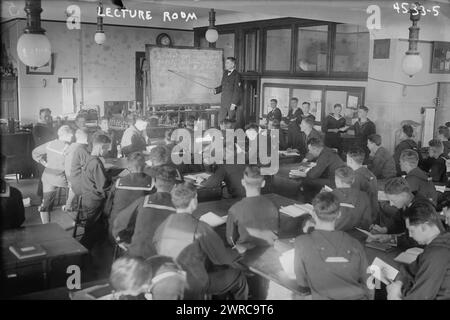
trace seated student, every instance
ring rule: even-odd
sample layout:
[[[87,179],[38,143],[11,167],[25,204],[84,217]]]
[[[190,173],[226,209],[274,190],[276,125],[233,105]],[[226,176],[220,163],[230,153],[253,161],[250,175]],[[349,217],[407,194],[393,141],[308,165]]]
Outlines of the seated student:
[[[143,154],[138,152],[136,152],[129,155],[127,161],[127,168],[130,173],[117,179],[115,184],[111,189],[110,195],[105,206],[105,212],[109,217],[109,225],[111,229],[115,218],[127,207],[136,200],[148,194],[156,192],[155,191],[153,178],[144,173],[145,162],[145,158]]]
[[[104,240],[107,233],[107,219],[103,212],[103,207],[107,197],[107,193],[111,186],[111,181],[105,170],[104,165],[101,159],[108,151],[111,142],[108,136],[102,135],[97,135],[93,140],[92,150],[90,156],[86,159],[86,163],[84,167],[81,180],[82,200],[82,211],[86,221],[84,233],[80,242],[84,246],[90,250],[98,243]]]
[[[87,150],[88,146],[88,138],[89,134],[87,129],[78,129],[75,133],[76,142],[70,145],[67,150],[67,154],[65,160],[65,174],[67,178],[69,187],[69,191],[65,206],[63,206],[63,211],[72,211],[73,207],[72,206],[76,196],[81,194],[81,190],[80,183],[82,167],[83,167],[89,154]]]
[[[147,127],[147,123],[144,119],[131,117],[129,120],[129,126],[124,132],[121,141],[121,150],[124,156],[126,156],[131,153],[136,152],[141,152],[146,150],[147,142],[145,137],[143,133]]]
[[[444,149],[444,151],[443,152],[445,157],[450,157],[450,129],[446,126],[439,126],[438,131],[438,136],[437,138],[442,142]]]
[[[245,187],[246,197],[233,205],[228,211],[228,215],[226,233],[226,239],[231,246],[235,247],[242,253],[249,249],[258,246],[271,246],[277,238],[278,228],[278,208],[269,200],[261,195],[261,189],[265,184],[264,177],[261,175],[259,167],[254,165],[246,167],[241,183]]]
[[[112,265],[109,281],[114,291],[114,299],[124,300],[135,299],[144,296],[143,299],[152,300],[181,300],[183,299],[186,282],[185,274],[171,257],[156,256],[146,260],[134,257],[125,257],[118,258]]]
[[[113,222],[112,234],[116,241],[121,242],[129,243],[128,249],[129,255],[147,258],[153,256],[156,252],[152,241],[156,230],[169,215],[175,213],[175,209],[172,204],[170,192],[175,184],[176,180],[176,172],[174,168],[167,166],[162,166],[157,169],[155,180],[155,187],[158,192],[145,196],[141,197],[119,212],[116,218]]]
[[[25,220],[25,212],[24,208],[22,195],[20,191],[13,187],[9,186],[5,179],[6,171],[6,164],[7,158],[1,153],[0,166],[1,164],[0,181],[0,203],[1,213],[0,230],[5,230],[10,229],[19,228]]]
[[[246,167],[245,164],[218,164],[217,168],[213,174],[205,181],[201,184],[205,188],[217,188],[221,186],[223,181],[226,186],[227,195],[232,198],[241,198],[245,197],[245,190],[241,182],[244,171]]]
[[[157,171],[159,167],[168,165],[174,167],[177,173],[177,181],[183,181],[183,178],[179,171],[171,162],[171,154],[169,148],[165,147],[167,146],[160,145],[155,146],[150,152],[149,157],[150,163],[151,161],[151,166],[145,167],[144,172],[151,177],[155,177]]]
[[[410,149],[416,151],[419,155],[419,150],[417,144],[413,139],[414,131],[413,127],[410,125],[403,125],[401,134],[400,138],[402,141],[395,147],[394,158],[396,166],[397,174],[398,176],[402,175],[402,171],[400,165],[400,156],[403,151],[407,149]]]
[[[368,169],[374,174],[376,178],[381,180],[390,178],[395,177],[397,173],[393,156],[382,146],[381,147],[382,141],[381,136],[377,134],[373,134],[368,137],[368,141],[367,146],[370,151],[370,155],[369,160]]]
[[[387,286],[388,300],[450,300],[450,233],[443,233],[439,226],[440,221],[438,216],[432,205],[428,203],[421,203],[416,205],[411,206],[404,216],[405,222],[411,236],[415,240],[421,245],[425,245],[424,250],[415,261],[408,265],[404,265],[396,281]]]
[[[268,109],[269,112],[268,113],[266,119],[266,125],[268,126],[272,125],[271,124],[274,120],[278,120],[280,122],[282,119],[282,113],[280,109],[277,106],[278,101],[275,99],[271,99],[270,101],[270,105]]]
[[[304,140],[304,144],[306,148],[308,145],[308,141],[313,138],[318,140],[322,140],[323,138],[322,134],[314,128],[314,121],[311,117],[306,117],[301,123],[300,127],[301,129]],[[312,156],[307,154],[308,151],[307,148],[304,150],[300,150],[301,154],[304,155],[307,160],[311,160]]]
[[[429,141],[428,155],[430,156],[426,159],[424,159],[419,163],[419,167],[424,171],[428,173],[431,178],[433,182],[440,183],[447,183],[447,175],[446,158],[444,154],[444,147],[441,141],[437,139],[433,139]]]
[[[102,117],[99,124],[100,128],[100,129],[95,132],[93,136],[101,134],[106,135],[110,138],[111,142],[110,150],[108,152],[105,156],[107,158],[116,158],[117,156],[117,135],[115,130],[111,130],[110,127],[109,119],[106,117]]]
[[[172,201],[178,213],[169,216],[156,232],[153,241],[158,254],[171,257],[186,271],[189,289],[185,294],[185,299],[201,299],[205,294],[222,295],[228,293],[236,300],[246,300],[248,296],[248,288],[245,275],[239,270],[232,267],[239,267],[236,262],[239,258],[238,252],[226,247],[216,232],[207,224],[195,218],[192,214],[197,207],[197,195],[195,187],[187,182],[174,186],[171,192]]]
[[[335,231],[335,224],[340,214],[339,200],[335,195],[329,192],[321,192],[313,199],[315,225],[315,229],[309,234],[300,235],[295,242],[295,251],[294,266],[297,282],[301,288],[310,288],[312,299],[317,300],[333,299],[340,300],[349,300],[372,299],[372,294],[367,285],[367,279],[369,275],[367,271],[368,264],[363,246],[355,239],[343,231]]]
[[[347,165],[354,170],[355,174],[355,180],[351,187],[362,191],[366,193],[369,197],[371,205],[372,213],[372,221],[377,221],[379,215],[378,192],[378,186],[377,179],[373,173],[363,165],[365,157],[365,152],[362,148],[356,147],[349,150],[347,154]]]
[[[68,186],[65,171],[65,161],[68,149],[73,137],[73,133],[69,126],[63,125],[58,130],[58,139],[46,143],[35,148],[32,152],[33,160],[43,165],[45,168],[44,172],[42,176],[43,190],[44,194],[42,203],[39,209],[42,223],[45,224],[50,222],[50,213],[53,209],[57,188],[65,188]]]
[[[335,174],[335,179],[336,189],[331,192],[338,198],[340,205],[340,217],[336,220],[335,229],[343,231],[350,231],[356,227],[368,230],[372,222],[372,216],[370,200],[367,194],[357,189],[352,188],[352,185],[355,179],[355,173],[349,166],[336,169]]]
[[[400,162],[401,170],[407,174],[405,178],[411,188],[411,190],[415,195],[415,193],[419,194],[428,199],[436,206],[437,200],[437,192],[433,183],[427,173],[422,170],[418,168],[419,158],[418,154],[415,150],[407,149],[401,153],[400,158]]]

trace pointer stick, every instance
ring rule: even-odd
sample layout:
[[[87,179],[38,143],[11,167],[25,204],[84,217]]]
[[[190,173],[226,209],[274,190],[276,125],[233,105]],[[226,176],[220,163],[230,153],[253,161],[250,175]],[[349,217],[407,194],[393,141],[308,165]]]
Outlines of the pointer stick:
[[[190,78],[187,77],[174,71],[170,69],[168,69],[168,71],[176,75],[185,79],[193,82],[203,87],[210,89],[214,89],[215,88],[209,87],[207,86]]]

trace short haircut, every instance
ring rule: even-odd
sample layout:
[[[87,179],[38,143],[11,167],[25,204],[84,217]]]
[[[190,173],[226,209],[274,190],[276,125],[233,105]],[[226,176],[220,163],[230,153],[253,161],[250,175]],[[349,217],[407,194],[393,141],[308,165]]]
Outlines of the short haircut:
[[[156,169],[155,178],[161,181],[162,181],[174,184],[176,182],[177,176],[178,176],[177,171],[174,167],[166,165],[164,165],[157,168]]]
[[[39,115],[44,114],[42,113],[47,112],[51,113],[51,110],[48,108],[41,108],[39,111]]]
[[[270,102],[275,102],[277,104],[278,103],[277,99],[270,99]]]
[[[102,144],[100,145],[109,144],[111,143],[111,140],[107,135],[101,134],[97,135],[96,134],[93,138],[93,145],[97,145]]]
[[[406,124],[402,126],[402,130],[405,135],[410,138],[413,137],[414,131],[413,127],[410,125]]]
[[[344,108],[341,106],[343,105],[338,103],[336,104],[335,104],[333,108],[335,109],[338,108],[342,108],[340,109]]]
[[[116,291],[137,291],[141,290],[144,285],[149,284],[152,278],[152,271],[150,265],[146,263],[142,258],[126,256],[118,258],[112,265],[110,277],[109,279],[112,286]]]
[[[264,177],[261,174],[260,168],[256,165],[250,165],[245,168],[243,178],[246,183],[250,186],[258,188],[259,187],[260,188],[263,181],[264,181]]]
[[[259,132],[260,127],[255,123],[253,122],[249,124],[245,127],[245,131],[250,130],[248,129],[253,129],[258,132]]]
[[[76,116],[75,121],[80,120],[78,119],[83,119],[87,120],[86,114],[82,113],[78,113],[80,114],[76,114],[78,115]]]
[[[309,107],[311,105],[310,102],[308,102],[306,101],[301,104],[303,105],[307,104]]]
[[[410,225],[431,224],[431,225],[440,226],[439,218],[434,207],[430,202],[425,201],[422,201],[415,203],[410,207],[404,211],[403,216],[404,219],[408,219]]]
[[[366,106],[360,106],[359,108],[360,110],[364,110],[365,112],[369,112],[369,108]]]
[[[137,168],[141,167],[143,169],[145,166],[145,157],[143,153],[139,152],[134,152],[130,154],[129,154],[127,158],[128,165]]]
[[[85,128],[80,128],[82,129],[77,129],[75,132],[75,137],[76,141],[85,140],[89,137],[89,131]]]
[[[236,64],[236,58],[231,56],[227,57],[226,60],[228,60]]]
[[[161,145],[157,145],[157,146],[153,148],[150,152],[149,157],[153,164],[167,164],[169,161],[170,156],[169,151],[165,146]]]
[[[298,98],[297,97],[293,97],[292,96],[291,101],[295,101],[298,102]]]
[[[355,179],[355,174],[353,169],[347,166],[343,167],[342,167],[335,170],[335,177],[337,178],[343,183],[347,185],[352,185]]]
[[[352,149],[351,147],[347,153],[347,157],[349,157],[359,164],[363,164],[364,160],[366,155],[364,150],[362,148],[358,147],[353,147]]]
[[[429,147],[435,150],[440,150],[441,152],[444,148],[442,141],[438,139],[433,139],[429,141]]]
[[[72,135],[73,133],[72,129],[67,125],[63,125],[58,129],[57,133],[58,137],[60,137],[68,135]]]
[[[313,119],[310,117],[306,117],[302,119],[302,123],[303,121],[304,123],[309,125],[309,126],[313,127],[315,122],[314,119]]]
[[[311,146],[313,147],[320,148],[324,147],[324,143],[323,143],[322,139],[316,138],[309,138],[307,142],[307,146]],[[305,120],[304,118],[303,122]]]
[[[172,202],[176,209],[183,209],[187,208],[192,200],[193,199],[197,196],[197,191],[194,185],[188,182],[184,182],[174,186],[174,187],[171,192]]]
[[[377,145],[377,146],[381,146],[382,142],[382,139],[380,135],[378,134],[372,134],[368,136],[368,140]]]
[[[450,135],[450,129],[446,126],[439,126],[438,130],[438,134],[444,135],[447,139]]]
[[[386,181],[384,188],[384,190],[385,194],[389,194],[396,195],[403,193],[411,193],[411,189],[405,178],[399,177],[395,177],[397,178],[392,178]]]
[[[417,166],[419,161],[419,156],[417,152],[411,149],[406,149],[401,152],[399,160],[401,161],[399,162],[405,162],[413,166]]]
[[[330,192],[321,192],[313,199],[312,204],[314,208],[315,213],[320,220],[331,222],[337,219],[339,212],[340,208],[340,204],[339,200],[336,195]]]

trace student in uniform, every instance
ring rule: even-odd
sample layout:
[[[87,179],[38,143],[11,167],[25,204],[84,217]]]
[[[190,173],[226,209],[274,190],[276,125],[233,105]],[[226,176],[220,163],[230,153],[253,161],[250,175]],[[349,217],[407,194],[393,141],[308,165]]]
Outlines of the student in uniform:
[[[318,140],[322,140],[323,138],[322,134],[314,128],[314,121],[311,117],[306,117],[301,123],[300,127],[301,129],[304,140],[304,144],[305,148],[304,150],[300,150],[301,154],[304,155],[308,160],[312,159],[310,155],[307,155],[308,149],[307,150],[308,141],[313,138]]]
[[[187,272],[187,281],[189,288],[185,295],[186,299],[201,299],[205,294],[220,295],[228,293],[236,300],[246,300],[248,296],[248,288],[246,279],[243,273],[234,267],[240,267],[237,263],[239,256],[237,251],[225,247],[223,241],[209,225],[195,218],[192,214],[197,207],[197,195],[195,187],[189,183],[182,183],[174,187],[171,192],[172,200],[177,212],[169,217],[158,229],[154,237],[154,243],[158,254],[171,257]]]
[[[97,244],[103,241],[107,233],[107,219],[103,213],[103,207],[107,197],[107,193],[110,189],[111,185],[111,181],[105,170],[104,165],[101,159],[108,151],[111,142],[108,136],[104,135],[97,135],[93,141],[92,150],[90,156],[86,159],[86,163],[84,167],[81,180],[82,198],[82,210],[83,214],[86,219],[85,229],[80,243],[90,250]]]
[[[429,141],[428,155],[430,156],[426,159],[424,159],[419,163],[419,167],[424,171],[428,173],[431,178],[433,182],[446,184],[448,179],[447,174],[446,158],[444,152],[444,147],[441,141],[437,139],[433,139]]]
[[[140,118],[135,119],[134,117],[129,119],[129,126],[124,132],[121,141],[121,150],[124,156],[128,156],[130,153],[137,152],[141,152],[146,150],[147,142],[145,137],[143,133],[147,127],[147,123],[144,119]]]
[[[176,180],[176,172],[174,168],[167,166],[161,166],[156,170],[155,183],[156,193],[140,197],[118,213],[117,217],[113,222],[112,234],[118,243],[125,243],[128,248],[128,253],[133,256],[148,258],[156,254],[156,251],[153,245],[153,237],[157,229],[166,219],[171,214],[175,213],[175,209],[172,204],[170,192],[175,184]]]
[[[412,264],[402,266],[402,270],[396,281],[387,286],[388,300],[450,300],[450,233],[443,233],[439,226],[440,222],[435,210],[431,204],[427,203],[420,203],[411,207],[404,216],[406,226],[411,237],[421,245],[425,245],[424,250]]]
[[[114,299],[124,300],[135,299],[143,296],[143,299],[152,300],[183,300],[186,283],[186,279],[185,274],[172,258],[161,256],[156,256],[146,260],[134,257],[125,256],[118,259],[112,265],[109,281],[114,291]]]
[[[65,163],[68,149],[73,137],[73,133],[69,126],[63,125],[58,130],[58,139],[51,141],[39,146],[32,151],[33,160],[43,165],[45,168],[42,178],[43,186],[43,200],[39,210],[42,223],[45,224],[50,222],[50,213],[53,209],[57,188],[64,188],[68,187],[67,180],[65,173]]]
[[[365,151],[361,148],[357,147],[355,148],[351,148],[347,154],[347,165],[354,170],[355,174],[355,180],[352,186],[354,188],[362,191],[366,193],[369,197],[371,205],[372,211],[372,221],[378,221],[379,214],[378,193],[378,184],[377,179],[373,173],[363,165],[365,157]]]
[[[156,192],[155,191],[153,178],[144,173],[145,163],[145,158],[143,154],[139,152],[136,152],[129,155],[127,159],[127,165],[129,174],[121,177],[117,179],[115,184],[113,185],[106,205],[105,206],[105,212],[109,217],[109,225],[111,229],[115,218],[126,208],[137,199],[143,197],[148,194]]]
[[[322,126],[322,130],[325,134],[324,142],[326,146],[330,148],[334,148],[341,152],[342,148],[341,132],[344,132],[346,128],[346,121],[342,114],[342,104],[334,104],[334,113],[329,114],[325,119]]]
[[[302,107],[301,107],[303,112],[302,119],[309,118],[313,120],[314,121],[316,120],[314,115],[311,113],[310,112],[310,103],[305,101],[305,102],[302,103]]]
[[[367,146],[370,151],[369,163],[368,164],[368,169],[375,175],[377,179],[382,180],[391,178],[395,177],[397,173],[394,159],[392,155],[382,146],[382,139],[380,135],[376,134],[371,134],[373,135],[368,136],[368,141]]]
[[[372,222],[372,216],[370,199],[366,193],[351,187],[355,179],[355,172],[349,167],[342,167],[335,170],[335,179],[336,189],[331,192],[338,198],[340,205],[340,215],[335,224],[335,230],[350,231],[356,227],[368,230]]]
[[[171,162],[171,154],[170,149],[165,146],[161,145],[157,145],[157,146],[153,148],[150,152],[149,157],[149,161],[151,162],[151,166],[147,166],[144,170],[146,174],[152,177],[155,177],[158,168],[162,166],[168,165],[174,167],[177,173],[177,181],[183,181],[183,178],[179,171]]]
[[[303,112],[302,110],[298,104],[298,98],[294,97],[290,99],[290,102],[288,114],[284,120],[288,126],[288,127],[295,122],[299,125],[300,124],[302,120]]]
[[[87,118],[86,120],[86,115],[82,113],[80,113],[76,116],[74,125],[72,129],[75,131],[79,129],[80,129],[84,130],[88,128],[86,126]]]
[[[406,176],[405,178],[411,188],[411,192],[419,194],[431,201],[435,206],[437,202],[437,192],[433,183],[427,173],[422,170],[418,168],[419,158],[418,154],[415,150],[407,149],[401,152],[400,159],[400,165],[402,172],[406,172]]]
[[[111,142],[110,150],[108,152],[105,156],[105,158],[116,158],[117,156],[117,139],[115,130],[111,130],[110,125],[109,119],[106,117],[102,117],[99,124],[100,128],[95,132],[93,136],[101,134],[104,135],[108,136],[110,138]]]
[[[0,230],[3,230],[19,228],[25,220],[25,212],[24,208],[22,195],[20,191],[16,188],[12,187],[6,182],[5,177],[7,171],[6,168],[6,157],[1,153],[0,166],[1,164],[0,181],[0,205],[1,213]]]
[[[400,165],[400,156],[403,151],[407,149],[410,149],[416,151],[419,155],[419,150],[416,142],[413,140],[414,130],[412,126],[407,124],[402,126],[402,131],[400,136],[401,142],[395,147],[394,158],[396,166],[397,172],[397,176],[401,176],[402,175],[402,171]]]
[[[67,199],[65,204],[62,209],[65,211],[73,211],[73,203],[77,195],[81,194],[79,182],[80,182],[81,169],[85,163],[88,153],[87,149],[88,147],[88,133],[87,129],[78,129],[75,133],[75,142],[71,144],[67,150],[67,155],[65,161],[65,174],[67,178],[68,182],[69,190]],[[76,169],[72,174],[72,168]],[[78,149],[82,149],[79,151]]]
[[[246,167],[242,180],[242,184],[246,193],[246,197],[233,205],[228,212],[226,235],[227,240],[230,245],[237,248],[239,252],[243,253],[247,250],[259,246],[271,246],[277,238],[278,228],[278,208],[269,200],[261,195],[261,190],[265,184],[264,177],[261,175],[259,167],[254,165]]]
[[[365,160],[368,159],[369,154],[369,150],[367,146],[367,142],[368,138],[371,134],[376,134],[376,127],[374,123],[368,117],[369,109],[365,106],[360,106],[358,110],[358,119],[354,125],[349,128],[354,130],[355,136],[359,141],[359,145],[365,152],[366,157]]]
[[[269,111],[267,115],[267,119],[266,124],[268,127],[272,125],[270,124],[275,120],[281,121],[282,117],[282,113],[280,109],[277,107],[277,103],[278,103],[277,99],[271,99],[270,102]]]
[[[291,100],[291,105],[290,103],[291,108],[289,111],[286,121],[288,125],[287,142],[286,148],[289,150],[295,150],[299,151],[302,147],[302,138],[300,126],[303,118],[303,110],[298,105],[298,99],[294,97]]]
[[[439,126],[438,131],[438,137],[437,137],[442,143],[444,147],[444,151],[443,152],[445,157],[450,157],[450,129],[446,126]]]
[[[316,165],[308,171],[300,189],[303,194],[305,202],[310,202],[323,186],[327,185],[334,188],[334,180],[335,170],[340,167],[344,166],[344,164],[340,157],[334,151],[327,147],[325,147],[321,139],[313,138],[308,141],[308,150],[312,158],[316,159]]]
[[[329,192],[322,192],[316,196],[313,202],[314,210],[313,214],[316,222],[314,230],[309,234],[300,235],[295,242],[295,252],[294,265],[297,282],[301,288],[309,288],[313,300],[367,300],[372,298],[372,293],[368,288],[367,283],[368,275],[367,270],[368,264],[364,249],[358,241],[342,231],[335,231],[335,224],[340,214],[339,200],[335,195]]]

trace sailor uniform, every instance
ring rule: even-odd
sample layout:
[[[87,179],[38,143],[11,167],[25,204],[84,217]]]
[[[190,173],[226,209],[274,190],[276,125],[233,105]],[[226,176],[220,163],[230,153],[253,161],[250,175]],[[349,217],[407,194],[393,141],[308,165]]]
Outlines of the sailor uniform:
[[[356,189],[350,188],[339,188],[332,191],[332,193],[336,195],[340,203],[340,217],[336,220],[335,229],[343,231],[350,231],[356,227],[368,230],[368,229],[372,223],[372,215],[370,201],[368,196],[366,193]]]
[[[377,179],[373,173],[365,167],[361,167],[355,171],[355,179],[353,185],[352,183],[352,188],[365,192],[368,196],[370,200],[371,209],[372,213],[372,223],[379,220],[379,214],[378,191],[378,184]]]
[[[407,139],[402,141],[395,147],[394,156],[395,165],[396,165],[397,174],[399,177],[402,173],[400,165],[400,156],[403,150],[409,149],[413,150],[417,152],[419,156],[419,164],[421,160],[421,154],[415,141],[411,139]]]
[[[0,226],[2,231],[3,230],[19,228],[25,220],[25,214],[22,195],[20,191],[16,188],[12,187],[4,180],[0,180],[0,196],[1,222]]]
[[[305,132],[303,132],[301,133],[304,140],[304,142],[302,146],[303,150],[300,150],[300,153],[306,156],[304,157],[307,158],[309,162],[310,161],[313,159],[313,156],[309,154],[308,153],[308,141],[313,138],[316,139],[322,140],[324,138],[323,137],[322,133],[313,128],[307,136]]]
[[[360,118],[353,126],[351,126],[351,129],[353,129],[355,133],[355,137],[357,138],[359,146],[366,152],[366,160],[370,154],[370,150],[369,150],[367,145],[368,137],[373,134],[376,134],[376,127],[374,123],[369,119],[368,118],[366,122],[361,122]]]
[[[421,168],[416,167],[407,174],[405,178],[409,185],[413,194],[417,194],[421,195],[432,202],[436,206],[438,195],[434,185],[427,173],[420,169]]]
[[[274,121],[275,120],[281,121],[282,119],[282,114],[281,110],[277,107],[274,108],[274,109],[270,111],[267,115],[267,122],[270,123]]]
[[[117,141],[116,134],[114,130],[109,130],[109,132],[106,132],[102,130],[97,130],[93,135],[93,140],[96,136],[101,135],[105,135],[109,137],[111,141],[110,149],[106,155],[105,154],[105,158],[116,158],[117,156]]]
[[[239,254],[230,248],[226,248],[222,240],[212,228],[207,224],[197,219],[190,214],[182,213],[178,213],[169,216],[166,220],[158,229],[154,237],[154,244],[158,254],[168,256],[174,258],[179,265],[186,271],[188,287],[186,294],[185,299],[202,299],[205,294],[221,295],[229,293],[234,300],[246,300],[248,296],[248,288],[246,279],[242,272],[231,267],[237,262]]]
[[[153,244],[153,237],[158,227],[166,220],[168,216],[176,212],[171,201],[171,197],[170,193],[162,192],[156,192],[156,193],[139,198],[119,213],[114,221],[112,233],[115,238],[119,237],[120,241],[126,242],[130,243],[128,250],[129,254],[136,257],[149,258],[156,254],[156,250]]]
[[[433,182],[440,183],[447,183],[448,179],[447,174],[446,158],[445,158],[444,154],[442,154],[436,159],[437,158],[432,158],[430,157],[422,161],[419,165],[421,169],[429,174]]]
[[[245,197],[245,190],[241,183],[245,169],[246,165],[242,164],[220,164],[214,174],[209,177],[202,185],[206,188],[217,188],[221,186],[224,181],[229,195],[233,198],[241,198]]]
[[[140,131],[133,125],[132,125],[124,131],[121,141],[121,149],[124,156],[128,156],[130,154],[134,152],[141,152],[146,150],[147,143],[144,137]]]
[[[322,130],[325,134],[324,142],[326,146],[332,148],[336,148],[340,152],[342,148],[342,141],[340,132],[329,132],[330,129],[340,129],[346,126],[346,121],[344,117],[337,118],[334,114],[331,114],[326,117],[324,122],[322,126]]]
[[[68,179],[72,189],[76,195],[81,195],[82,191],[81,182],[81,176],[83,171],[83,167],[86,165],[87,159],[91,156],[87,150],[88,146],[84,144],[80,145],[78,147],[73,150],[73,152],[70,163],[70,174],[68,175]],[[67,168],[66,171],[67,173]]]
[[[369,162],[368,169],[375,175],[377,179],[387,179],[395,177],[397,173],[394,159],[384,147],[379,147],[374,156]]]

